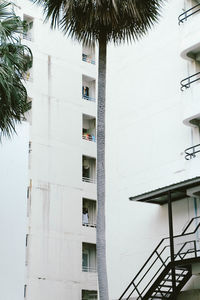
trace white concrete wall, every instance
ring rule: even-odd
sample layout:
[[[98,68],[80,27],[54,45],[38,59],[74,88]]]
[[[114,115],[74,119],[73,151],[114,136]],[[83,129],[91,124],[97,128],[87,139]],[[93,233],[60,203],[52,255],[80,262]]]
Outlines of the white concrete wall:
[[[25,268],[25,241],[27,226],[27,213],[26,209],[27,201],[26,197],[28,177],[28,123],[23,122],[23,124],[16,127],[17,131],[17,135],[13,135],[11,139],[3,138],[0,145],[0,186],[1,190],[0,205],[0,234],[1,238],[0,249],[0,271],[1,293],[1,299],[8,300],[22,300],[24,296]]]
[[[200,139],[198,131],[184,125],[183,102],[184,97],[180,90],[180,81],[187,76],[188,62],[181,58],[182,36],[182,28],[178,24],[177,18],[184,6],[184,1],[176,0],[166,2],[161,21],[146,37],[136,44],[122,46],[118,47],[110,46],[108,53],[107,124],[106,148],[107,182],[107,254],[110,294],[110,299],[117,299],[141,267],[161,238],[168,236],[167,207],[131,202],[127,198],[200,175],[200,155],[190,161],[184,160],[184,150]],[[188,199],[176,202],[173,206],[174,212],[174,233],[181,233],[183,227],[189,219],[195,215],[193,199]],[[198,215],[200,210],[198,201]]]
[[[30,131],[30,137],[32,148],[31,154],[30,175],[32,182],[29,211],[29,236],[27,250],[27,289],[26,300],[53,300],[57,299],[64,300],[68,299],[75,300],[81,300],[81,290],[97,290],[97,274],[82,272],[82,243],[96,243],[96,229],[82,226],[82,198],[96,199],[96,184],[82,182],[82,155],[96,157],[96,143],[82,140],[82,115],[86,114],[96,117],[96,103],[82,99],[82,74],[95,78],[97,66],[82,61],[82,46],[68,39],[60,32],[50,30],[49,24],[43,24],[43,19],[40,8],[25,0],[17,2],[21,7],[18,12],[33,17],[33,41],[25,41],[32,49],[34,58],[33,69],[33,81],[27,83],[29,94],[32,99],[32,125]]]

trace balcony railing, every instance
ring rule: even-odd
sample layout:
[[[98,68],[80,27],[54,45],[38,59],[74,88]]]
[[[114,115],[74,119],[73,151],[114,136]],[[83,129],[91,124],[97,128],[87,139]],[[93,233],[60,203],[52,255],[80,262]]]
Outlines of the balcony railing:
[[[82,54],[82,61],[90,63],[94,65],[95,65],[95,60],[92,59],[91,56],[84,54]]]
[[[178,19],[178,23],[179,25],[185,21],[187,21],[188,18],[196,13],[200,11],[200,3],[196,5],[186,11],[179,15]]]
[[[200,72],[198,72],[184,79],[180,82],[181,87],[181,91],[182,91],[186,89],[190,88],[190,86],[191,84],[200,80]]]
[[[96,223],[82,223],[82,226],[89,227],[96,228]]]
[[[84,182],[91,183],[95,184],[96,183],[96,179],[94,178],[82,177],[82,181]]]
[[[82,97],[84,100],[93,101],[91,102],[96,102],[96,99],[94,98],[83,94]]]
[[[97,272],[97,268],[95,267],[90,267],[82,266],[82,271],[85,272],[89,272],[96,273]]]
[[[96,137],[93,135],[87,134],[83,134],[82,137],[82,139],[89,141],[96,142]]]
[[[190,147],[185,150],[185,155],[186,153],[185,158],[187,160],[191,160],[189,159],[195,158],[197,153],[200,153],[200,144],[197,144],[197,145]]]

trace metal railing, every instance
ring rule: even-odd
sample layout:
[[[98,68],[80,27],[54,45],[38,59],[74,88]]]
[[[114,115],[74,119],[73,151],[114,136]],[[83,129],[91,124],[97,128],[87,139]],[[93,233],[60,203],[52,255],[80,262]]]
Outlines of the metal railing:
[[[185,21],[187,21],[188,18],[193,15],[200,11],[200,3],[187,10],[181,14],[179,15],[178,19],[178,23],[179,25]]]
[[[200,72],[198,72],[184,79],[180,82],[181,87],[181,91],[184,91],[182,90],[186,89],[190,88],[190,85],[195,82],[200,80]]]
[[[124,299],[129,300],[133,293],[137,293],[136,299],[141,299],[163,271],[170,262],[170,254],[169,237],[167,238],[163,238],[147,260],[140,270],[130,283],[119,299],[120,300]],[[192,225],[195,220],[200,219],[200,216],[197,217],[193,218],[184,230],[181,235],[174,236],[174,246],[175,244],[174,253],[174,260],[176,261],[194,257],[200,257],[200,240],[196,238],[196,234],[200,226],[200,221],[192,232],[186,233],[187,229]],[[147,284],[144,282],[148,282]]]
[[[190,147],[186,149],[184,150],[186,151],[184,151],[186,155],[185,154],[185,159],[188,160],[189,160],[196,157],[196,154],[200,152],[200,144],[197,144],[197,145]]]
[[[96,137],[94,135],[88,134],[83,134],[82,137],[82,139],[89,141],[96,142]]]
[[[96,182],[96,178],[94,178],[82,177],[82,181],[84,182],[91,183],[95,184]]]
[[[82,94],[82,98],[85,100],[92,101],[92,102],[96,102],[96,99],[93,97],[92,97]]]
[[[96,273],[97,272],[97,268],[96,267],[92,267],[88,266],[89,267],[83,266],[82,267],[82,271],[85,272],[89,272]]]
[[[94,65],[95,65],[95,60],[92,59],[91,56],[87,55],[83,53],[82,56],[82,61],[90,63]]]
[[[96,223],[82,223],[82,226],[89,227],[96,228]]]

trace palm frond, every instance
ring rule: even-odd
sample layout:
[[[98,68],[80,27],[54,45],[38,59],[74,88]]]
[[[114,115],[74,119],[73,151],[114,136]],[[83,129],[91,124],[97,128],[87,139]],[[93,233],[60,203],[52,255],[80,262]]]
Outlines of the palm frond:
[[[126,41],[136,40],[144,35],[147,31],[158,20],[162,6],[164,0],[31,0],[34,2],[42,5],[46,19],[46,20],[51,19],[51,25],[53,28],[58,27],[62,29],[64,33],[77,40],[86,43],[99,40],[100,35],[104,34],[108,41],[112,41],[115,43],[120,43]]]
[[[30,49],[26,46],[21,44],[21,39],[20,35],[24,33],[25,23],[21,19],[14,14],[11,4],[4,1],[0,1],[0,41],[1,39],[0,48],[0,142],[3,135],[10,137],[15,130],[15,125],[23,119],[26,112],[31,107],[27,97],[27,93],[23,83],[23,75],[32,65],[32,54]]]

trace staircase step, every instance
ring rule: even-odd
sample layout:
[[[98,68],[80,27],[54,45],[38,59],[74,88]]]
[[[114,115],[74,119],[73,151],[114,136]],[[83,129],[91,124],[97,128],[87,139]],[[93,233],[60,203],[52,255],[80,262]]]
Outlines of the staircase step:
[[[160,295],[153,295],[149,298],[152,299],[167,299],[167,297]]]
[[[180,274],[175,273],[176,278],[177,277],[181,276],[179,277],[185,277],[183,276],[187,275],[182,273]],[[171,271],[165,276],[169,276],[167,275],[172,276],[172,272]]]
[[[172,288],[172,285],[159,284],[159,288],[160,287]]]

